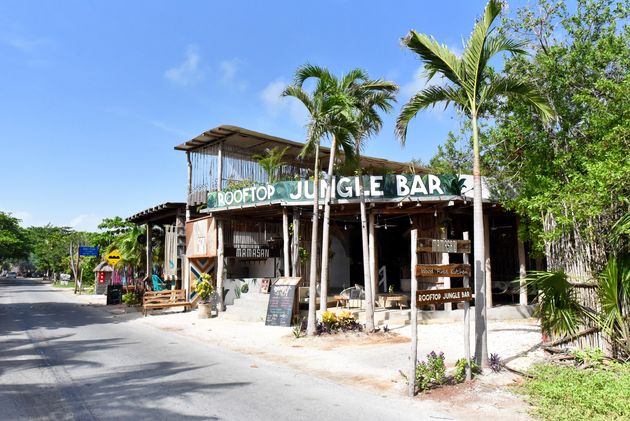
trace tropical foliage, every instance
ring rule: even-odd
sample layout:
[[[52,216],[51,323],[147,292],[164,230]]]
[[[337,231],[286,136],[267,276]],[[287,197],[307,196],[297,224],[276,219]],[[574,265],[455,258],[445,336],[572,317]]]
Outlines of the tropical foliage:
[[[4,212],[0,212],[0,264],[16,259],[27,257],[30,250],[27,234],[25,230],[19,226],[20,220]]]
[[[485,311],[486,292],[484,266],[485,262],[483,238],[484,233],[483,224],[478,120],[491,114],[497,100],[503,98],[514,98],[528,110],[530,119],[532,110],[544,121],[549,121],[553,116],[553,112],[548,102],[542,95],[528,80],[517,75],[496,73],[488,64],[491,59],[502,52],[520,54],[524,52],[524,42],[509,38],[503,33],[492,28],[495,20],[500,14],[503,4],[496,0],[490,0],[485,9],[483,17],[477,22],[461,56],[457,55],[445,45],[439,43],[433,38],[412,30],[402,41],[403,45],[416,53],[422,62],[429,82],[436,76],[440,77],[444,83],[427,86],[417,93],[403,106],[396,124],[396,133],[403,144],[406,140],[408,124],[420,111],[439,104],[452,105],[470,120],[473,140],[474,225],[475,292],[476,296],[476,357],[482,366],[488,366],[487,339],[487,331]]]
[[[594,278],[605,266],[609,255],[618,248],[609,240],[614,223],[628,211],[630,187],[630,119],[627,112],[630,98],[630,31],[628,24],[630,9],[627,1],[603,0],[578,0],[574,8],[562,2],[539,0],[538,7],[519,10],[515,19],[506,21],[506,29],[529,41],[531,57],[513,56],[506,61],[505,71],[508,78],[525,78],[551,99],[557,114],[556,124],[546,126],[532,116],[529,108],[521,101],[510,99],[494,103],[495,126],[488,129],[485,162],[502,186],[508,186],[503,197],[504,206],[515,211],[520,217],[522,238],[529,240],[535,250],[545,254],[548,268],[562,271],[582,281]]]

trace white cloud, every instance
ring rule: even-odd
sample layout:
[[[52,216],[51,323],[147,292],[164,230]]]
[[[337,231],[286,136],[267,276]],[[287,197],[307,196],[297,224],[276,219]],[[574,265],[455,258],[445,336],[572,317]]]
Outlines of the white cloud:
[[[71,227],[78,231],[88,231],[93,232],[97,231],[98,226],[102,220],[102,218],[95,214],[80,214],[75,217],[69,222],[67,226]]]
[[[275,81],[270,83],[261,91],[260,96],[267,112],[271,117],[275,118],[279,116],[283,116],[288,114],[295,123],[303,127],[308,122],[308,113],[303,104],[298,101],[297,99],[289,97],[282,97],[281,94],[288,84],[280,78]]]
[[[185,60],[177,66],[167,70],[164,74],[165,78],[175,83],[185,86],[191,85],[197,82],[203,78],[203,72],[199,67],[201,59],[197,46],[193,45],[189,45],[186,49],[185,56]]]
[[[6,37],[1,41],[5,44],[11,47],[24,53],[33,53],[39,50],[46,48],[54,47],[56,43],[50,39],[46,38],[38,38],[16,37]]]
[[[148,122],[153,126],[171,134],[173,134],[179,137],[189,138],[193,135],[189,132],[172,127],[158,120],[153,120]]]
[[[241,59],[235,58],[228,60],[224,60],[219,63],[219,71],[221,75],[220,81],[225,85],[226,85],[235,87],[241,91],[246,89],[247,85],[244,81],[237,79],[237,73],[242,63]]]

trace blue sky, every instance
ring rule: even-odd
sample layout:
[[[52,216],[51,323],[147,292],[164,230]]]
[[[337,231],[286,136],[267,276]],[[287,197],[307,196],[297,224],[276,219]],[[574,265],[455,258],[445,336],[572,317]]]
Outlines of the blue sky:
[[[372,76],[394,80],[402,87],[397,108],[385,121],[382,133],[371,140],[365,154],[404,162],[412,158],[430,159],[451,130],[458,130],[457,116],[451,111],[436,110],[422,113],[410,124],[407,147],[401,149],[393,134],[395,115],[412,94],[424,85],[416,56],[400,47],[400,39],[411,29],[430,34],[458,51],[486,1],[322,1],[306,3],[291,1],[248,2],[174,1],[4,1],[0,5],[0,207],[22,219],[25,226],[47,224],[72,226],[81,230],[94,230],[103,217],[128,216],[165,201],[185,201],[186,177],[185,154],[172,148],[209,128],[228,123],[300,142],[304,137],[305,113],[298,104],[278,96],[298,66],[307,62],[324,66],[339,74],[359,66]],[[512,13],[519,3],[509,2]]]

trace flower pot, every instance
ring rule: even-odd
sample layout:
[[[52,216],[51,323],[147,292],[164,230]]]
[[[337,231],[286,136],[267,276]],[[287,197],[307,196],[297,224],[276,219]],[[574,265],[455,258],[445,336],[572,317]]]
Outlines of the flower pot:
[[[199,303],[198,306],[198,318],[203,319],[210,318],[211,316],[212,308],[212,304],[210,303]]]

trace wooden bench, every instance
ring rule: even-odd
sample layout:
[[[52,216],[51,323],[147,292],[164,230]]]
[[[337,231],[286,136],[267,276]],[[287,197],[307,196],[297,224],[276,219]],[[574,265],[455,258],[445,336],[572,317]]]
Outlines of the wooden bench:
[[[172,307],[184,307],[184,311],[192,307],[192,303],[186,300],[186,292],[183,290],[166,290],[164,291],[145,291],[143,298],[143,313],[145,317],[150,310],[167,308]]]

